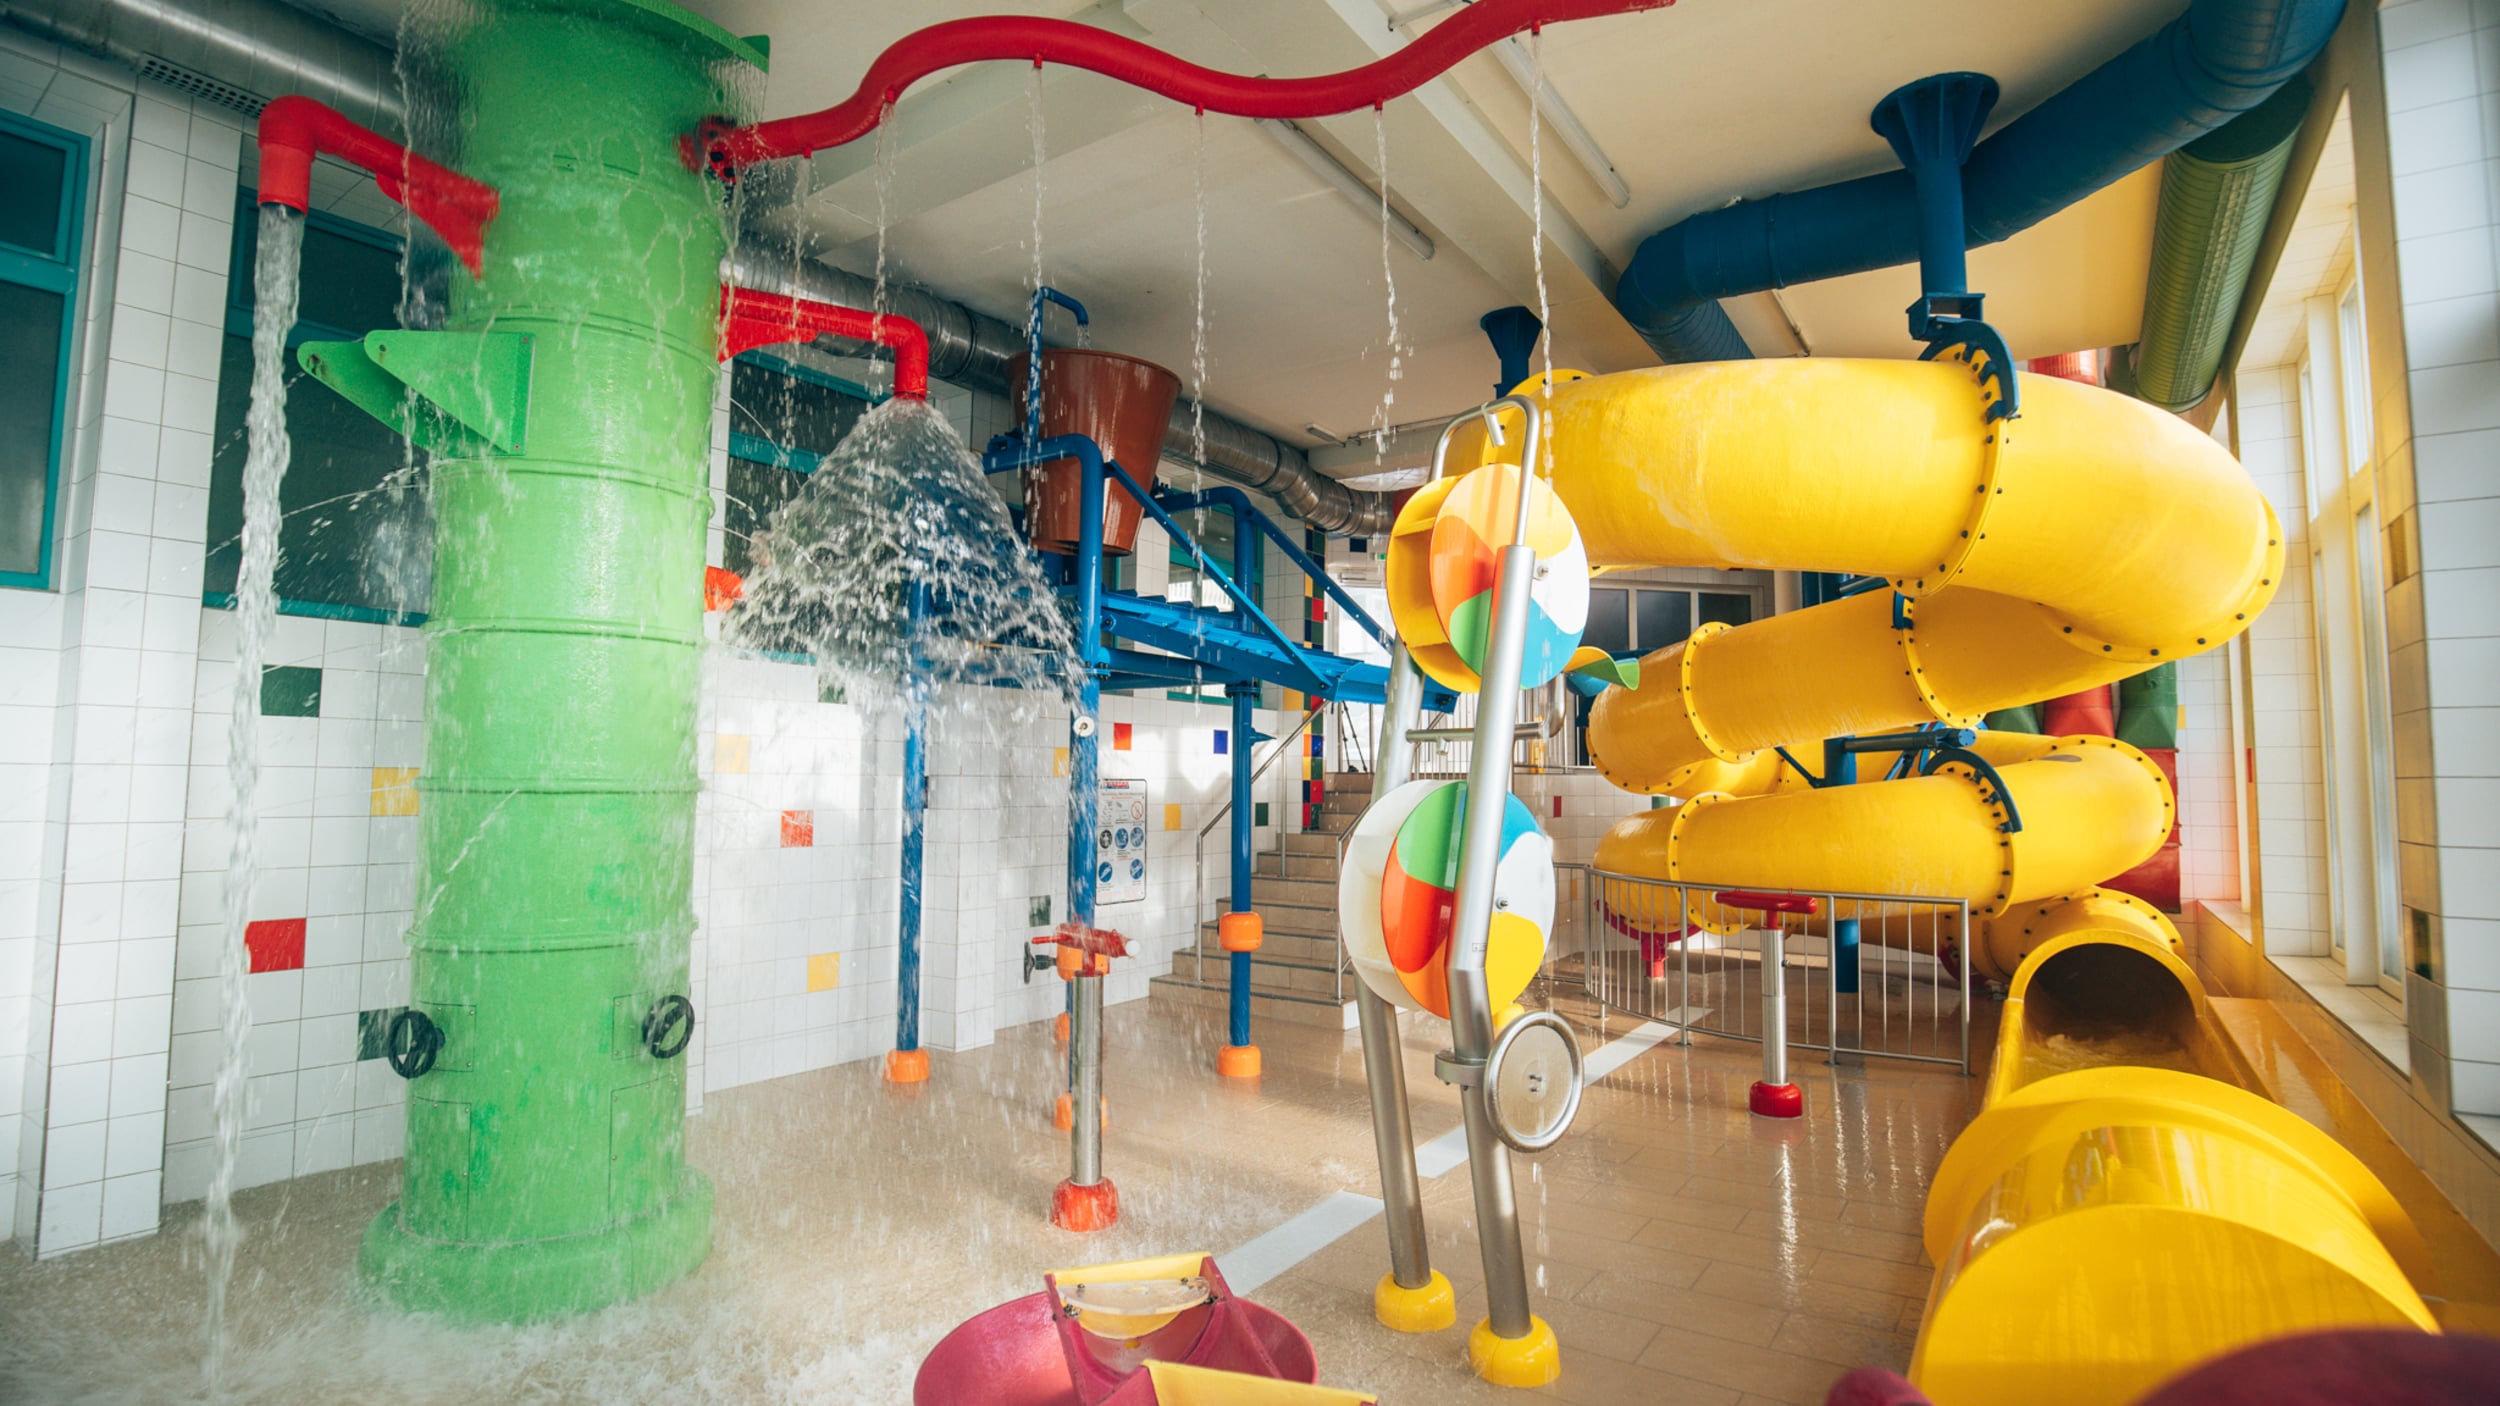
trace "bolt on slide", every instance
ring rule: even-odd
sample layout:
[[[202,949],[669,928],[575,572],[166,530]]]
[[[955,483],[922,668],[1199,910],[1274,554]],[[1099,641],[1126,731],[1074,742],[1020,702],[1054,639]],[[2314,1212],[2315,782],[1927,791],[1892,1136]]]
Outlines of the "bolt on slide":
[[[1595,766],[1620,787],[1678,799],[1616,824],[1596,851],[1600,902],[1611,875],[1742,889],[1913,895],[1967,901],[1975,930],[1959,938],[1976,970],[2011,983],[1986,1109],[1944,1159],[1925,1212],[1926,1251],[1938,1266],[1912,1374],[1936,1402],[2126,1402],[2174,1371],[2254,1341],[2328,1326],[2434,1327],[2421,1296],[2419,1238],[2383,1187],[2344,1150],[2269,1099],[2216,1020],[2168,919],[2145,902],[2094,887],[2154,853],[2169,829],[2176,801],[2156,764],[2115,739],[1984,732],[1924,774],[1854,785],[1811,785],[1778,748],[1931,725],[1970,729],[1990,710],[2090,688],[2227,641],[2266,605],[2281,578],[2283,541],[2272,511],[2225,448],[2173,417],[2118,394],[2049,377],[2027,377],[2019,418],[1989,420],[1994,387],[1961,360],[1692,364],[1562,381],[1548,390],[1552,484],[1579,524],[1592,566],[1805,567],[1877,576],[1893,587],[1732,628],[1706,626],[1597,699],[1587,734]],[[1750,925],[1734,906],[1696,899],[1694,923],[1720,932]],[[1881,904],[1859,903],[1866,942],[1901,941]]]

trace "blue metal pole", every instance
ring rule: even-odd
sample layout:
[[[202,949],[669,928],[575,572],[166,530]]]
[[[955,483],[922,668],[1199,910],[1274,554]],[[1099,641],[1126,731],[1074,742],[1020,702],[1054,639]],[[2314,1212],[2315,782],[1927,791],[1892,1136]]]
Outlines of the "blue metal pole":
[[[920,1002],[921,937],[924,895],[924,853],[927,788],[926,739],[928,679],[918,666],[918,638],[929,611],[928,584],[915,581],[908,591],[908,615],[911,636],[912,668],[905,689],[906,731],[903,754],[902,799],[903,820],[900,935],[899,942],[896,1050],[907,1052],[918,1050]]]
[[[1099,682],[1104,655],[1101,641],[1102,553],[1105,478],[1099,454],[1081,456],[1080,531],[1075,553],[1077,622],[1075,648],[1082,670],[1072,715],[1069,754],[1069,919],[1090,929],[1096,917],[1097,873]],[[1070,982],[1071,1162],[1070,1187],[1089,1188],[1108,1182],[1101,1168],[1102,976],[1083,973]],[[1104,1197],[1107,1202],[1116,1216],[1116,1198]]]
[[[1836,919],[1832,925],[1832,953],[1835,990],[1843,994],[1857,993],[1860,982],[1860,920]],[[1846,739],[1826,741],[1824,785],[1848,785],[1857,782],[1857,754],[1846,745]]]
[[[1253,912],[1253,865],[1254,811],[1251,797],[1253,744],[1257,687],[1254,683],[1229,685],[1232,718],[1231,767],[1231,849],[1230,912]],[[1239,1048],[1250,1046],[1252,957],[1249,951],[1235,950],[1229,953],[1229,1045]]]

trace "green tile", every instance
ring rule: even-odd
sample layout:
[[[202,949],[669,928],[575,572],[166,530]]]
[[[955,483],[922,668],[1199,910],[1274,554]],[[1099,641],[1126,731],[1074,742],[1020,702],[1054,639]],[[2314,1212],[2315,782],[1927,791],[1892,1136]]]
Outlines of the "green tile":
[[[1260,801],[1254,804],[1254,827],[1264,827],[1270,825],[1270,802]]]
[[[820,685],[819,694],[819,702],[825,704],[844,704],[847,700],[845,691],[840,684],[826,683]]]
[[[357,1059],[361,1061],[385,1057],[388,1031],[392,1021],[406,1006],[363,1010],[357,1014]]]
[[[298,666],[268,666],[263,668],[261,688],[261,711],[264,716],[302,717],[318,717],[321,692],[322,669],[316,667]]]
[[[1029,897],[1028,916],[1028,925],[1037,927],[1049,925],[1051,921],[1052,899],[1049,894]]]

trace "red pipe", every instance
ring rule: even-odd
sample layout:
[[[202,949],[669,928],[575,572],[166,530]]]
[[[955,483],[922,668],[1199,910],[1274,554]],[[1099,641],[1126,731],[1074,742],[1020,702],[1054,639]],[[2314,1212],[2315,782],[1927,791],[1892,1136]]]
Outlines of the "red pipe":
[[[384,194],[438,233],[475,276],[482,277],[482,243],[485,226],[499,213],[499,192],[396,144],[313,99],[290,95],[271,101],[260,115],[257,139],[260,154],[259,201],[305,212],[309,207],[309,177],[316,152],[334,155],[370,173]]]
[[[894,395],[925,401],[929,390],[929,346],[924,330],[911,319],[732,286],[722,289],[723,340],[722,361],[758,346],[807,341],[828,335],[868,341],[891,348],[895,354]]]
[[[871,132],[912,84],[936,71],[990,59],[1050,62],[1096,72],[1207,111],[1257,118],[1291,119],[1333,115],[1375,106],[1415,89],[1486,46],[1547,24],[1668,7],[1675,0],[1479,0],[1398,51],[1368,65],[1310,78],[1274,79],[1226,73],[1197,66],[1123,36],[1064,20],[1000,16],[948,21],[905,35],[877,57],[851,96],[831,109],[742,127],[714,117],[684,141],[688,166],[700,160],[725,181],[750,164],[841,146]]]

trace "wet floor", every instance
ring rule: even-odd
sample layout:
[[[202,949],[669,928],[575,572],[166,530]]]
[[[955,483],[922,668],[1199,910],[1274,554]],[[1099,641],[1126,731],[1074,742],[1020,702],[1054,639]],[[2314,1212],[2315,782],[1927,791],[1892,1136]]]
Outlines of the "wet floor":
[[[690,1126],[690,1152],[718,1187],[716,1248],[699,1273],[648,1300],[559,1325],[463,1330],[374,1309],[356,1295],[355,1238],[395,1191],[396,1163],[304,1178],[237,1197],[249,1233],[237,1269],[234,1399],[267,1402],[906,1401],[919,1359],[951,1325],[987,1306],[1037,1289],[1047,1268],[1185,1250],[1228,1251],[1340,1192],[1377,1195],[1358,1045],[1353,1034],[1274,1024],[1260,1031],[1267,1073],[1252,1086],[1211,1075],[1221,1013],[1139,1001],[1110,1011],[1108,1171],[1122,1189],[1123,1224],[1091,1238],[1051,1229],[1043,1214],[1067,1150],[1047,1118],[1059,1061],[1046,1024],[1006,1032],[990,1050],[934,1058],[930,1083],[903,1091],[879,1083],[872,1063],[827,1070],[716,1094]],[[1742,1111],[1758,1051],[1704,1038],[1648,1048],[1590,1090],[1574,1132],[1550,1154],[1515,1161],[1535,1310],[1558,1330],[1567,1366],[1547,1396],[1586,1402],[1816,1403],[1835,1376],[1861,1362],[1905,1367],[1930,1277],[1917,1234],[1930,1172],[1977,1106],[1980,1083],[1942,1066],[1794,1064],[1809,1110],[1801,1124],[1772,1124]],[[0,1256],[0,1401],[84,1402],[201,1400],[203,1272],[196,1205],[175,1208],[159,1236],[41,1264]],[[1377,1217],[1314,1249],[1253,1292],[1312,1336],[1325,1381],[1379,1391],[1388,1402],[1516,1399],[1473,1378],[1463,1363],[1464,1332],[1484,1311],[1464,1165],[1425,1181],[1435,1265],[1459,1288],[1460,1325],[1433,1335],[1395,1335],[1372,1320],[1369,1292],[1387,1265]],[[1456,1126],[1456,1100],[1429,1072],[1444,1026],[1409,1017],[1405,1052],[1419,1143]],[[1635,1025],[1582,1021],[1592,1051]]]

